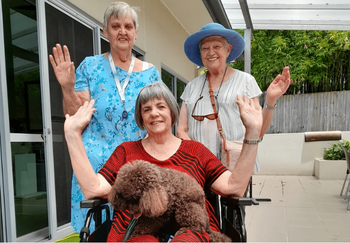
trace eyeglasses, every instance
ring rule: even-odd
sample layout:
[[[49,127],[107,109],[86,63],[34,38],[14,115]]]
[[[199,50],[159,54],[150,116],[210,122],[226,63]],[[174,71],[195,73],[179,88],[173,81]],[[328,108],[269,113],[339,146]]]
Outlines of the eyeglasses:
[[[205,120],[203,119],[206,118],[210,120],[214,120],[218,117],[218,113],[215,113],[203,116],[195,115],[193,115],[194,111],[199,100],[200,100],[204,97],[202,96],[200,96],[198,100],[196,102],[192,111],[192,112],[191,116],[196,120],[201,121]]]

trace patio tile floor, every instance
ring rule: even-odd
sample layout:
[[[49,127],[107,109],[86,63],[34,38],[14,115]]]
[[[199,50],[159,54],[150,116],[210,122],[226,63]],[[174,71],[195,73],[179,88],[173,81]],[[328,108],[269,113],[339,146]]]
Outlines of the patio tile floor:
[[[246,207],[246,220],[247,236],[248,242],[350,242],[350,211],[346,209],[349,200],[344,200],[344,196],[340,196],[343,180],[320,180],[312,176],[284,176],[262,175],[253,175],[253,197],[258,198],[271,198],[272,202],[260,202],[260,205]]]

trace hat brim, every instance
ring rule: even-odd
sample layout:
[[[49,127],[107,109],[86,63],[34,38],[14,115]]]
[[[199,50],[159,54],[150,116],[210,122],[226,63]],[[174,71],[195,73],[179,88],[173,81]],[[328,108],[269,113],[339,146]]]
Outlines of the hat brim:
[[[237,32],[233,30],[229,29],[209,29],[207,30],[202,30],[193,34],[187,38],[184,44],[184,50],[187,57],[194,63],[199,66],[203,66],[202,60],[200,54],[199,46],[199,42],[203,39],[210,36],[221,36],[225,38],[229,41],[232,46],[231,52],[227,59],[227,63],[231,62],[241,55],[244,49],[245,43],[243,37]]]

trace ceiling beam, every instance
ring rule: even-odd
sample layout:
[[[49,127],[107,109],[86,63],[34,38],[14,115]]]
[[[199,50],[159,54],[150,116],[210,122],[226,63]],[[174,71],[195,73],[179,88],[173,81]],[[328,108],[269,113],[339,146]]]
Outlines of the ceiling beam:
[[[246,0],[239,0],[240,7],[246,24],[246,28],[249,29],[253,30],[253,26],[249,10],[248,5]]]
[[[218,23],[224,26],[225,28],[232,29],[230,22],[226,14],[226,12],[221,2],[221,0],[202,0],[208,11],[210,15],[214,22]]]

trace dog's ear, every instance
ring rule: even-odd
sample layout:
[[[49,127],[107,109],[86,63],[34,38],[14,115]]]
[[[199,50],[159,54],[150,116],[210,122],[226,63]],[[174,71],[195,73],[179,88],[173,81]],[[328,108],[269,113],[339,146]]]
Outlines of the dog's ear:
[[[122,205],[123,203],[121,199],[118,195],[118,193],[115,187],[115,185],[114,185],[111,190],[108,196],[108,200],[112,207],[116,210],[122,209]]]
[[[168,201],[168,197],[167,193],[163,187],[158,187],[160,188],[153,188],[149,190],[144,192],[140,199],[139,204],[141,212],[141,213],[147,217],[157,217],[163,214],[167,209]]]

